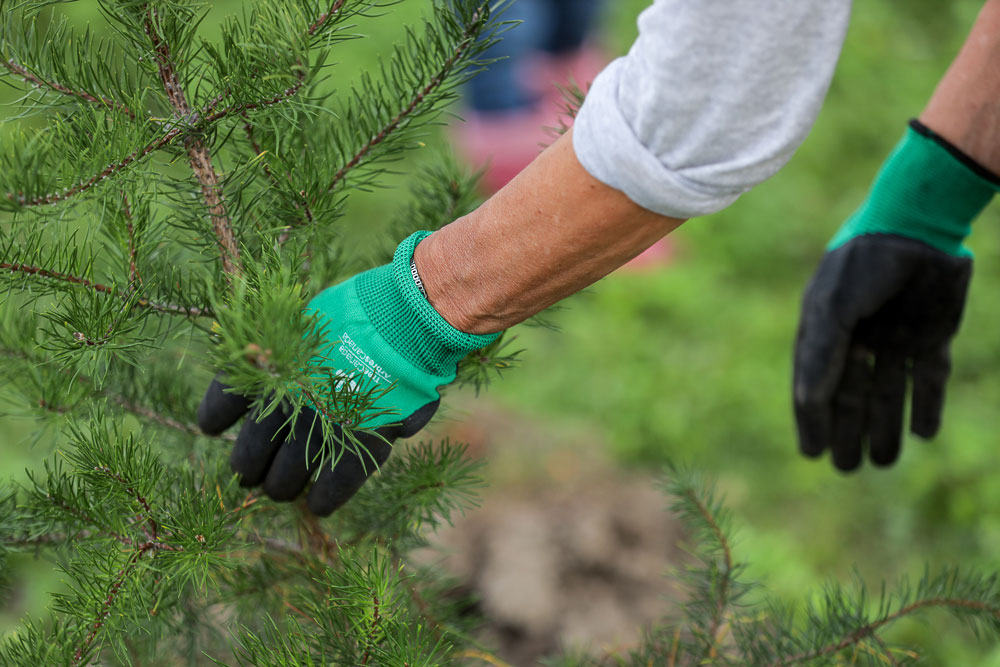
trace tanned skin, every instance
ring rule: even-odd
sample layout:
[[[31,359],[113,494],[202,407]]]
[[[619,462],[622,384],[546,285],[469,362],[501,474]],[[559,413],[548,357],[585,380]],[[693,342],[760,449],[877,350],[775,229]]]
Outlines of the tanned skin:
[[[591,177],[576,158],[570,131],[535,159],[528,167],[474,212],[447,225],[423,241],[416,249],[415,261],[432,305],[453,326],[468,333],[484,334],[504,330],[604,277],[677,228],[684,220],[665,217],[638,206],[623,193]],[[962,49],[933,93],[919,120],[995,174],[1000,174],[1000,0],[987,0]]]

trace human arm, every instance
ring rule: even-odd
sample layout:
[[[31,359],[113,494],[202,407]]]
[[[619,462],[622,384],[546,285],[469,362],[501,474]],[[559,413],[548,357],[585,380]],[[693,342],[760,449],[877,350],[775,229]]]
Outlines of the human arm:
[[[960,51],[939,83],[919,118],[921,122],[941,136],[991,173],[1000,175],[1000,0],[988,0],[984,5],[969,36]]]
[[[416,246],[415,264],[427,291],[429,301],[441,315],[459,330],[480,334],[501,331],[589,285],[630,260],[684,221],[657,214],[636,204],[623,193],[597,180],[582,167],[575,155],[570,132],[545,151],[508,184],[475,211],[441,229]]]
[[[872,461],[880,465],[892,464],[899,456],[907,383],[912,386],[911,432],[923,437],[934,437],[940,426],[946,381],[950,370],[949,342],[959,327],[973,260],[963,243],[974,219],[1000,188],[1000,169],[1000,77],[1000,1],[986,2],[967,41],[939,84],[928,105],[883,166],[866,201],[835,235],[805,293],[795,351],[794,400],[800,447],[804,454],[815,457],[830,449],[836,467],[847,471],[859,467],[866,450]]]
[[[782,0],[778,2],[699,3],[696,8],[684,0],[658,0],[639,17],[640,35],[627,56],[616,60],[594,81],[571,135],[560,139],[477,211],[441,229],[418,246],[415,259],[432,304],[457,328],[478,333],[502,330],[603,277],[691,217],[719,211],[786,163],[811,128],[828,88],[846,30],[850,1]]]
[[[818,112],[837,58],[847,19],[848,0],[790,0],[692,5],[685,0],[659,0],[642,15],[640,40],[629,55],[598,77],[571,134],[557,141],[520,175],[476,211],[423,239],[415,249],[406,245],[393,261],[393,291],[405,292],[405,304],[398,298],[385,299],[385,309],[323,308],[335,325],[329,329],[331,346],[342,344],[344,312],[361,313],[347,319],[389,343],[374,353],[364,344],[365,354],[380,362],[406,347],[405,362],[393,376],[399,382],[382,397],[381,407],[392,409],[404,430],[387,433],[386,438],[409,435],[432,415],[439,386],[451,381],[461,351],[476,348],[460,345],[429,378],[417,371],[421,348],[463,334],[486,343],[493,339],[481,335],[498,332],[606,275],[680,224],[684,218],[719,210],[778,169],[801,142]],[[245,422],[230,460],[246,486],[262,485],[273,499],[288,500],[301,493],[322,462],[313,455],[320,449],[313,432],[288,433],[279,422],[252,414]],[[309,492],[310,509],[325,515],[347,499],[389,454],[389,447],[373,441],[371,458],[352,457],[341,480],[342,463],[323,470]],[[203,401],[198,422],[211,433],[227,428],[247,411],[246,401],[235,401],[216,382]],[[417,317],[432,321],[425,338],[395,342],[396,330]],[[429,300],[420,301],[417,285],[407,279],[411,250]],[[353,303],[351,280],[322,293],[338,296],[331,303]],[[408,387],[429,401],[423,410],[405,391]],[[371,317],[376,310],[391,317]]]

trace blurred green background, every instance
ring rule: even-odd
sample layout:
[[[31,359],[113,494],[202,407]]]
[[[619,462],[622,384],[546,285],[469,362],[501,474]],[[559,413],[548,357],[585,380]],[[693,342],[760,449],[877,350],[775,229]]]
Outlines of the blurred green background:
[[[687,223],[672,235],[676,256],[670,265],[650,271],[616,273],[567,303],[550,317],[562,332],[519,326],[517,347],[524,347],[523,367],[508,373],[483,398],[511,414],[593,437],[606,445],[617,465],[655,471],[668,459],[692,465],[717,482],[738,520],[738,553],[750,563],[749,577],[764,577],[769,587],[788,600],[802,600],[831,578],[847,583],[855,572],[871,585],[919,576],[927,564],[997,571],[1000,531],[996,405],[1000,404],[1000,330],[995,298],[1000,288],[1000,208],[991,207],[977,223],[970,244],[976,256],[975,276],[962,330],[954,346],[954,369],[942,432],[932,443],[908,438],[900,463],[888,470],[865,469],[848,477],[835,472],[827,461],[808,461],[797,455],[790,404],[790,362],[800,294],[833,231],[862,199],[872,177],[911,116],[918,114],[972,24],[982,0],[872,0],[856,3],[850,33],[825,108],[807,141],[783,171],[720,214]],[[941,615],[927,622],[902,625],[891,638],[920,644],[931,665],[1000,665],[1000,651],[979,643]],[[406,0],[388,20],[372,20],[358,27],[373,38],[346,43],[336,86],[346,91],[356,74],[398,36],[405,19],[418,17],[426,0]],[[14,419],[0,421],[0,472],[16,479],[44,453],[45,445],[29,446],[30,424]],[[44,562],[15,561],[28,583],[0,615],[5,627],[25,611],[39,611],[56,576]],[[602,21],[601,40],[609,54],[623,53],[635,35],[635,18],[648,0],[611,0]],[[405,162],[383,190],[351,200],[353,214],[369,221],[388,217],[402,198],[407,182]],[[102,22],[94,1],[63,5],[74,20]],[[238,0],[216,0],[205,30],[244,4]],[[428,140],[429,151],[446,141],[442,132]],[[0,124],[0,149],[14,123]],[[0,101],[12,102],[10,91],[0,88]],[[17,113],[13,107],[3,106],[0,118]]]

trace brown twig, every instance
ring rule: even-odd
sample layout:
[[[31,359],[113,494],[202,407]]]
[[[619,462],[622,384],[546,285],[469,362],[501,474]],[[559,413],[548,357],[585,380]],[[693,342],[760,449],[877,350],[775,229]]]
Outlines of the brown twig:
[[[451,56],[446,60],[424,88],[420,90],[400,112],[383,127],[344,165],[335,174],[327,190],[332,190],[346,175],[349,171],[358,165],[371,150],[380,144],[400,126],[432,92],[443,84],[451,70],[459,60],[472,46],[475,42],[474,29],[470,26],[464,34],[464,38],[456,47]],[[473,18],[472,27],[478,22],[478,13]]]
[[[373,613],[372,620],[365,646],[365,650],[362,657],[361,663],[362,667],[368,665],[371,657],[371,647],[375,644],[375,639],[379,624],[381,620],[380,613],[380,601],[377,595],[372,594],[373,604]]]
[[[11,547],[53,545],[58,544],[79,539],[88,539],[96,534],[88,530],[81,530],[71,535],[64,533],[49,533],[30,538],[26,537],[17,539],[4,540],[0,541],[4,546]]]
[[[202,140],[194,136],[186,136],[185,143],[190,165],[201,186],[202,194],[212,222],[213,231],[219,245],[223,270],[229,276],[242,274],[239,247],[232,229],[225,206],[217,174],[212,163],[211,154]],[[162,40],[156,29],[156,11],[148,6],[145,30],[153,46],[161,82],[177,117],[183,119],[191,118],[191,111],[172,60],[169,45]]]
[[[97,174],[72,186],[64,191],[43,195],[30,199],[19,193],[6,193],[7,200],[15,201],[22,206],[29,207],[54,204],[68,199],[90,189],[102,181],[132,164],[144,158],[153,152],[171,143],[175,139],[182,134],[183,128],[175,126],[158,139],[135,151],[117,162],[112,162]]]
[[[251,111],[255,111],[279,104],[293,97],[297,94],[304,84],[304,77],[299,73],[297,83],[269,99],[238,105],[223,108],[203,116],[200,120],[206,124],[214,123],[221,119],[231,115],[241,115]]]
[[[95,471],[101,472],[106,476],[124,487],[125,492],[129,495],[131,495],[145,512],[144,520],[148,527],[144,531],[151,542],[155,542],[158,538],[158,525],[153,516],[152,510],[146,498],[136,490],[133,484],[125,477],[105,466],[95,466]]]
[[[148,541],[137,548],[118,572],[109,590],[105,600],[97,617],[91,626],[91,630],[81,644],[77,647],[72,664],[78,664],[83,655],[90,647],[109,616],[113,605],[119,594],[126,578],[137,566],[140,559],[147,553],[154,549],[155,545],[152,541]]]
[[[135,120],[135,115],[127,106],[104,97],[98,97],[84,91],[79,91],[71,89],[54,81],[45,80],[30,72],[27,68],[11,59],[7,61],[0,61],[3,66],[14,74],[39,88],[48,88],[64,95],[76,97],[90,103],[96,104],[120,111]]]
[[[299,520],[299,526],[304,529],[306,536],[309,541],[314,553],[319,553],[324,560],[330,560],[332,553],[337,552],[337,544],[323,529],[316,517],[304,505],[300,505]]]
[[[733,567],[731,548],[720,526],[712,513],[694,493],[688,492],[684,494],[687,498],[697,509],[713,532],[717,541],[722,546],[724,567],[721,577],[720,589],[717,596],[716,607],[709,634],[712,640],[711,650],[716,650],[717,636],[724,616]]]
[[[86,278],[50,270],[31,265],[0,262],[0,270],[6,270],[76,284],[102,294],[114,295],[118,292],[114,287],[94,282]],[[141,298],[134,302],[138,306],[167,314],[191,317],[210,317],[214,316],[212,309],[201,307],[185,307],[172,304],[165,304]]]

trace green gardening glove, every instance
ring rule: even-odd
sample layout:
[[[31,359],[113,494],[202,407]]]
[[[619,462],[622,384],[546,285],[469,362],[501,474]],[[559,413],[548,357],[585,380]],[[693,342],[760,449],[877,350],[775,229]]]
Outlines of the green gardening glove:
[[[313,426],[315,412],[306,407],[290,429],[288,415],[283,409],[259,419],[250,399],[227,391],[221,378],[214,379],[198,408],[198,424],[205,433],[219,434],[248,412],[231,455],[231,466],[240,476],[243,487],[263,486],[264,493],[276,500],[292,500],[303,492],[311,478],[316,477],[308,493],[308,507],[314,514],[326,516],[346,502],[388,457],[395,438],[412,436],[430,420],[440,403],[439,388],[454,381],[458,363],[464,356],[493,342],[500,334],[474,335],[458,331],[439,315],[426,299],[412,263],[415,246],[431,232],[419,232],[406,239],[396,250],[392,263],[361,273],[318,294],[306,308],[317,313],[324,334],[331,343],[325,358],[315,361],[353,385],[367,389],[390,388],[377,399],[373,415],[363,424],[376,433],[355,433],[361,447],[345,447],[339,425],[333,427],[334,466],[318,457],[322,449],[322,429]]]
[[[804,295],[794,357],[794,404],[801,452],[813,458],[830,449],[834,465],[843,471],[858,468],[866,450],[875,465],[891,465],[899,455],[907,384],[912,387],[910,430],[919,437],[932,438],[939,429],[950,362],[949,345],[959,326],[972,270],[972,255],[963,244],[973,221],[1000,188],[998,178],[917,121],[912,121],[907,134],[884,164],[865,202],[834,236]]]

